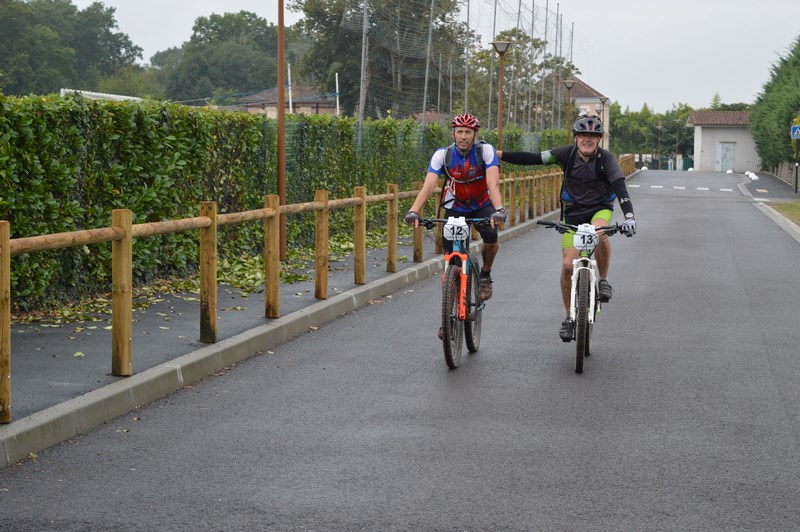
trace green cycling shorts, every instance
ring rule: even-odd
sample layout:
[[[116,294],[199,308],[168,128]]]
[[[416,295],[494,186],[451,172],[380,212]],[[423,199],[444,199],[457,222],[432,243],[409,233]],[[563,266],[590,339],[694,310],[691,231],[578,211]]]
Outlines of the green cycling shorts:
[[[609,225],[613,216],[613,211],[610,209],[602,209],[593,214],[589,222],[593,224],[596,220],[600,219],[606,222],[604,225]],[[562,250],[573,247],[573,236],[575,232],[570,230],[562,235]],[[563,220],[567,223],[570,223],[574,225],[580,225],[580,223],[588,223],[583,221],[568,220]]]

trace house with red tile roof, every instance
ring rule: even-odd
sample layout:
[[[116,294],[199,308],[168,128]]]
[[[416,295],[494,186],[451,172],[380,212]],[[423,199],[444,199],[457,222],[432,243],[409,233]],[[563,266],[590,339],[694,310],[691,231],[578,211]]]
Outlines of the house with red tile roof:
[[[750,111],[712,111],[695,111],[690,114],[687,120],[687,126],[694,127],[694,170],[705,171],[725,172],[731,170],[737,173],[742,173],[761,170],[761,161],[756,150],[755,142],[749,129]]]

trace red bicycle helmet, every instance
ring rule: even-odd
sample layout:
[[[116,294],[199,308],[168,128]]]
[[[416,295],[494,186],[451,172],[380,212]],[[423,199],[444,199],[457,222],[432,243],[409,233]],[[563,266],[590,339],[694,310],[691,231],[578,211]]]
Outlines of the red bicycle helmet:
[[[469,113],[463,113],[454,117],[451,124],[451,128],[463,127],[472,129],[475,131],[479,130],[480,124],[476,117]]]
[[[600,136],[604,134],[604,127],[598,116],[591,115],[593,116],[582,115],[574,122],[573,129],[573,134],[587,134]]]

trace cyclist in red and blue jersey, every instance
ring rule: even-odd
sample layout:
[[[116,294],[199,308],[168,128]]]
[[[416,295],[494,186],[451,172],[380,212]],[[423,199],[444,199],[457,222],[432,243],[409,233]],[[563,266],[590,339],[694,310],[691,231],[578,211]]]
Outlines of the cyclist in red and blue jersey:
[[[468,112],[455,117],[451,124],[454,144],[449,147],[437,149],[430,161],[423,186],[410,210],[404,218],[407,223],[418,226],[420,217],[419,212],[434,190],[443,173],[445,182],[441,205],[445,210],[444,217],[455,216],[469,218],[490,218],[490,225],[477,228],[482,238],[481,250],[482,264],[480,275],[479,295],[482,300],[488,300],[492,294],[491,268],[499,248],[497,225],[505,221],[506,215],[499,187],[499,161],[495,148],[485,142],[478,142],[478,132],[480,125],[478,119]],[[452,251],[452,242],[444,241],[445,251]]]

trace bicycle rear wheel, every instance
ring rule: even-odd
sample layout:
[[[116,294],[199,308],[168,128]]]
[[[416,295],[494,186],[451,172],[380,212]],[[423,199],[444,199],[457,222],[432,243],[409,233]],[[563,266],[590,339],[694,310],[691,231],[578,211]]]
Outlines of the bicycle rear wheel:
[[[473,353],[478,351],[480,345],[482,312],[482,303],[479,296],[479,279],[480,263],[477,256],[473,256],[468,280],[467,297],[467,320],[465,323],[465,334],[466,344],[469,352]]]
[[[576,358],[575,369],[576,373],[582,373],[584,358],[589,355],[590,346],[591,326],[589,315],[590,277],[589,271],[585,269],[581,269],[578,273],[576,304]]]
[[[457,265],[447,265],[442,295],[442,328],[443,334],[442,338],[444,355],[447,366],[451,369],[455,369],[460,365],[464,334],[464,322],[458,319],[458,305],[461,267]]]

